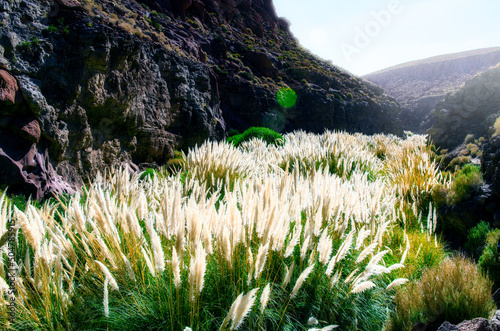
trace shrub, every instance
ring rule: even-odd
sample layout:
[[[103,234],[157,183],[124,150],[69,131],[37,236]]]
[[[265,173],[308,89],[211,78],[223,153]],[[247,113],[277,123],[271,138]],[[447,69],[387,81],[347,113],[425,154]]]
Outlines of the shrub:
[[[480,272],[473,262],[461,256],[457,256],[443,262],[438,266],[425,271],[420,280],[408,283],[408,287],[397,290],[395,298],[395,312],[388,326],[388,330],[411,330],[414,325],[419,322],[426,324],[432,329],[436,329],[445,321],[457,324],[465,320],[481,317],[488,318],[490,313],[494,308],[494,304],[491,295],[492,282]]]
[[[466,145],[474,141],[474,135],[472,134],[467,134],[467,135],[464,140],[464,144]]]
[[[481,255],[478,262],[479,267],[483,272],[487,273],[490,278],[494,283],[495,290],[500,287],[500,264],[498,251],[497,246],[498,241],[500,237],[500,229],[494,229],[488,233],[486,240],[486,246]]]
[[[467,240],[465,247],[476,259],[478,256],[478,250],[485,244],[488,233],[490,229],[490,224],[484,221],[482,221],[468,231]]]
[[[471,164],[467,164],[456,174],[451,189],[452,194],[451,199],[453,204],[457,204],[469,198],[478,191],[483,182],[480,166]]]
[[[250,139],[257,138],[261,139],[268,144],[283,145],[284,139],[282,135],[268,128],[262,127],[251,127],[242,133],[228,138],[226,142],[231,143],[235,146],[239,146],[242,142],[252,140]]]

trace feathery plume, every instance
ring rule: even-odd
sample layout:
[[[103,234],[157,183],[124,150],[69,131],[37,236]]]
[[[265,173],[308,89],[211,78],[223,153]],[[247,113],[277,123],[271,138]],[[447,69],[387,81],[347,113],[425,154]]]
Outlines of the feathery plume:
[[[328,233],[328,228],[323,231],[323,232],[319,240],[318,246],[319,256],[319,262],[324,265],[327,264],[330,258],[332,251],[332,242],[331,238],[327,235]]]
[[[358,235],[356,242],[355,249],[358,250],[360,249],[364,241],[369,235],[370,234],[370,230],[366,230],[364,226],[359,232]]]
[[[176,249],[173,249],[172,252],[172,267],[174,278],[174,284],[177,290],[178,289],[179,289],[181,282],[180,264],[180,260],[177,254],[177,253]]]
[[[264,289],[261,295],[260,302],[261,305],[260,306],[261,313],[263,313],[270,297],[271,287],[271,283],[268,283]]]
[[[222,330],[229,320],[232,319],[235,313],[236,307],[238,307],[242,301],[244,296],[243,292],[242,294],[241,292],[232,304],[228,313],[222,323],[220,329]]]
[[[149,270],[152,276],[155,277],[156,275],[155,268],[154,268],[151,260],[150,257],[149,253],[143,248],[145,247],[141,247],[141,251]]]
[[[405,232],[406,246],[406,247],[401,259],[400,264],[404,264],[408,253],[410,249],[410,242],[407,234]]]
[[[99,266],[105,277],[106,278],[108,279],[109,285],[111,285],[112,288],[118,291],[119,289],[118,285],[115,279],[112,275],[107,267],[101,262],[97,260],[94,261],[99,265]]]
[[[106,275],[104,283],[104,292],[103,299],[104,313],[105,317],[109,318],[109,306],[108,299],[109,301],[108,294],[108,285],[109,279]]]
[[[349,234],[344,242],[343,242],[335,256],[331,258],[330,262],[329,262],[326,270],[325,273],[327,276],[330,276],[337,262],[341,261],[347,254],[351,247],[354,233],[354,230],[349,233]]]
[[[206,268],[206,253],[203,248],[201,244],[199,244],[196,249],[195,255],[191,262],[190,268],[190,272],[188,277],[188,281],[190,285],[190,300],[194,301],[198,297],[202,290],[204,285],[204,279]]]
[[[253,305],[256,298],[255,294],[260,288],[255,288],[245,295],[238,306],[235,310],[232,318],[232,322],[230,330],[234,330],[238,328],[241,324]]]
[[[388,272],[391,272],[398,269],[404,268],[404,265],[397,263],[399,264],[394,264],[387,268]]]
[[[393,288],[394,287],[402,285],[409,281],[405,278],[398,278],[391,282],[386,288],[386,290],[389,290]]]
[[[290,282],[295,266],[295,262],[293,261],[289,269],[287,266],[285,266],[286,270],[286,272],[284,280],[282,286],[285,287]]]
[[[371,244],[364,249],[363,250],[357,258],[355,263],[358,264],[362,262],[365,258],[375,250],[378,244],[378,243],[375,242]]]
[[[373,288],[375,285],[373,282],[369,281],[364,281],[366,282],[362,282],[355,286],[354,287],[354,288],[349,292],[353,294],[357,293],[360,293],[366,290]]]
[[[291,294],[291,296],[290,298],[292,299],[297,295],[298,291],[311,272],[313,271],[315,264],[313,264],[304,270],[300,275],[296,282]]]
[[[260,246],[256,257],[255,270],[254,275],[254,279],[258,279],[264,268],[267,256],[269,243],[265,243],[267,244],[263,246]]]
[[[302,225],[298,224],[300,225],[295,225],[294,233],[293,234],[292,238],[289,243],[285,251],[284,257],[286,258],[292,255],[295,247],[298,244],[302,230]]]
[[[164,272],[165,266],[165,258],[161,243],[161,240],[159,236],[152,226],[149,233],[151,245],[153,253],[153,257],[155,264],[155,270],[160,273]]]

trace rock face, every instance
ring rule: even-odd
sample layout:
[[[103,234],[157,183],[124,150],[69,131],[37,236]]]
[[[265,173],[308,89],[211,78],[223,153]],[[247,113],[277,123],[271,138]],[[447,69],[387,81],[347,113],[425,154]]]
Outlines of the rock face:
[[[500,331],[500,321],[497,319],[498,313],[497,314],[492,320],[488,320],[484,318],[479,318],[469,321],[465,321],[457,325],[454,325],[448,322],[443,323],[436,331]]]
[[[14,0],[0,4],[0,116],[0,183],[19,192],[34,194],[40,199],[51,191],[70,191],[107,166],[128,165],[130,169],[167,162],[175,149],[186,149],[207,139],[222,139],[231,127],[242,131],[250,126],[266,126],[278,131],[304,129],[316,132],[333,129],[371,133],[382,132],[401,133],[396,116],[400,109],[395,101],[384,96],[381,90],[313,56],[299,46],[289,33],[287,21],[277,17],[271,0],[144,0],[96,1],[60,0],[54,1]],[[276,93],[283,86],[294,88],[298,96],[297,105],[286,110],[276,102]]]
[[[434,142],[440,147],[453,149],[463,142],[465,137],[469,134],[473,134],[475,138],[484,137],[489,139],[494,131],[492,127],[495,121],[500,115],[500,64],[466,82],[463,88],[456,92],[449,94],[443,102],[439,102],[434,112],[436,118],[435,122],[429,132]]]
[[[453,54],[445,55],[403,64],[366,75],[365,78],[381,86],[387,94],[394,97],[400,104],[402,110],[400,116],[404,129],[419,133],[425,133],[433,124],[432,110],[436,107],[437,103],[444,100],[447,94],[457,91],[467,81],[477,75],[500,63],[500,48],[488,48]]]

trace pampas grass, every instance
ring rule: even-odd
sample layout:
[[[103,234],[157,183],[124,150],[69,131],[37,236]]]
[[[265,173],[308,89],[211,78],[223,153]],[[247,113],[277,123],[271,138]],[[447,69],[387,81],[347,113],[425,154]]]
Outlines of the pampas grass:
[[[304,282],[312,271],[313,271],[315,264],[314,264],[304,269],[304,270],[300,275],[297,280],[291,293],[290,298],[292,299],[297,295],[298,291],[301,287]]]
[[[131,175],[125,169],[114,169],[99,175],[79,193],[67,199],[44,204],[40,209],[30,204],[22,211],[0,198],[0,235],[6,232],[6,219],[13,216],[20,228],[17,234],[20,273],[17,282],[19,314],[14,326],[20,330],[43,329],[163,329],[177,330],[189,327],[198,330],[227,329],[302,329],[304,321],[299,321],[297,316],[316,316],[322,323],[369,330],[381,329],[386,319],[392,289],[401,284],[407,270],[421,272],[411,264],[430,252],[425,243],[435,240],[435,208],[418,203],[436,186],[448,185],[427,156],[423,137],[402,139],[392,136],[368,136],[338,132],[326,132],[320,136],[297,131],[286,135],[284,146],[267,146],[258,140],[247,141],[239,148],[220,142],[206,142],[189,150],[177,172],[169,175],[160,169],[154,176]],[[263,288],[258,307],[254,308],[259,288]],[[6,266],[4,258],[0,274],[5,280]]]

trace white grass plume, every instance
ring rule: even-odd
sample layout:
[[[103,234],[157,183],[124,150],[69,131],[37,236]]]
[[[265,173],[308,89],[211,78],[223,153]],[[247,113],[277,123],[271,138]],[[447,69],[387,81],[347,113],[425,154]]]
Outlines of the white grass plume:
[[[268,251],[268,249],[269,243],[265,243],[267,244],[263,246],[260,246],[256,257],[255,266],[254,279],[258,279],[264,268]]]
[[[172,252],[172,269],[174,277],[174,284],[177,290],[179,288],[181,284],[181,273],[180,266],[181,262],[177,253],[177,249],[173,249]]]
[[[285,278],[284,278],[282,286],[285,287],[290,281],[293,274],[293,273],[295,266],[295,262],[293,261],[289,269],[286,265],[285,267],[286,271]]]
[[[350,249],[353,241],[353,237],[355,232],[353,229],[348,235],[345,240],[340,247],[337,253],[330,261],[327,268],[326,272],[325,272],[327,276],[330,276],[333,270],[335,265],[339,262],[346,256]]]
[[[97,260],[95,260],[95,262],[100,268],[106,279],[108,279],[109,285],[111,285],[112,288],[118,291],[119,291],[119,287],[115,279],[112,275],[107,267],[101,262]]]
[[[219,330],[223,330],[225,325],[232,319],[235,313],[236,309],[241,303],[245,294],[242,293],[241,292],[232,304],[228,313],[222,323],[219,329]]]
[[[386,288],[386,290],[389,290],[397,286],[399,286],[404,284],[409,281],[405,278],[398,278],[391,282]]]
[[[195,300],[200,294],[203,288],[204,284],[204,280],[206,269],[206,253],[201,244],[199,244],[196,249],[194,257],[191,262],[190,267],[190,272],[188,277],[188,281],[190,285],[190,300]]]
[[[267,305],[268,301],[270,297],[271,289],[271,283],[268,283],[264,289],[261,295],[260,302],[260,307],[261,313],[263,313]]]
[[[371,244],[364,249],[363,250],[359,255],[355,262],[357,264],[361,263],[363,260],[377,248],[378,244],[379,243],[375,242]]]
[[[292,299],[297,295],[298,291],[301,287],[304,282],[308,277],[309,275],[313,270],[315,266],[315,263],[304,270],[300,275],[296,282],[291,294],[290,298]]]
[[[235,309],[232,318],[232,323],[229,330],[234,330],[238,328],[242,323],[244,319],[251,309],[255,301],[256,297],[255,295],[259,288],[255,288],[249,292],[244,296],[239,304]]]
[[[104,314],[107,319],[109,316],[109,300],[108,295],[109,297],[108,290],[108,285],[109,279],[106,275],[104,283],[104,287],[103,292],[104,290],[103,298]]]
[[[360,293],[364,291],[372,288],[376,286],[375,285],[372,281],[366,281],[358,284],[350,291],[351,294]]]

